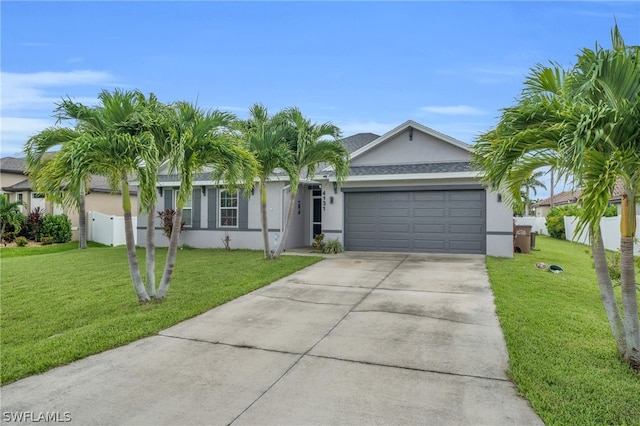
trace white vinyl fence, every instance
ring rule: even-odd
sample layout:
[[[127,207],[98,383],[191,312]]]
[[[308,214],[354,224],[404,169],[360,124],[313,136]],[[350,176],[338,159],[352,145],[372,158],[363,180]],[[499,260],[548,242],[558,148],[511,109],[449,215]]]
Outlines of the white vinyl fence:
[[[126,245],[125,235],[124,216],[114,216],[90,211],[87,215],[87,240],[111,246]],[[137,217],[132,217],[134,236],[134,241],[137,241]]]
[[[546,217],[515,217],[513,218],[516,222],[516,225],[532,226],[531,232],[536,232],[539,234],[549,235],[546,226]]]
[[[600,224],[604,245],[606,249],[614,251],[618,250],[620,246],[620,217],[602,217]],[[589,232],[585,231],[579,236],[576,231],[577,218],[572,216],[565,216],[564,218],[566,239],[588,245],[590,240]],[[634,255],[640,255],[640,242],[636,242],[634,246]],[[640,238],[640,225],[636,231],[636,239]],[[640,216],[636,216],[637,224],[640,224]]]

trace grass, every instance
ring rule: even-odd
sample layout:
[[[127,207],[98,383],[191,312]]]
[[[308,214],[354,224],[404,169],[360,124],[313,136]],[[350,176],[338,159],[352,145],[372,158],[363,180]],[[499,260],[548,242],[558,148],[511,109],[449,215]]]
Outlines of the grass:
[[[67,242],[69,243],[47,245],[28,247],[11,247],[9,248],[0,246],[0,258],[3,259],[17,257],[31,256],[36,255],[56,253],[78,249],[78,242]],[[91,248],[92,247],[96,248],[101,247],[108,247],[101,244],[93,242],[87,242],[87,247]]]
[[[510,357],[510,376],[523,396],[527,398],[546,425],[640,425],[640,375],[618,359],[615,344],[605,314],[597,284],[594,268],[586,246],[542,236],[537,239],[536,245],[538,249],[528,254],[516,254],[514,259],[487,258],[487,266],[496,301],[497,312],[503,329]],[[555,274],[535,267],[536,262],[560,265],[565,273]]]
[[[317,257],[282,256],[278,261],[264,261],[261,251],[237,250],[179,250],[176,266],[167,298],[163,301],[139,306],[130,278],[125,247],[92,247],[86,250],[61,250],[67,245],[28,248],[2,249],[2,289],[0,307],[2,326],[0,332],[1,347],[0,360],[2,385],[154,334],[161,330],[247,293],[314,263],[322,259]],[[161,269],[167,249],[157,249],[157,268]],[[139,261],[144,265],[144,250],[138,252]]]

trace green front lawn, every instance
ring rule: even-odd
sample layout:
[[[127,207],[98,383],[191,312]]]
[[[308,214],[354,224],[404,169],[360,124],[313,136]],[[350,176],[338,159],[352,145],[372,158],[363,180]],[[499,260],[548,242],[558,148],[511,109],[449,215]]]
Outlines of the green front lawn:
[[[180,250],[168,295],[165,301],[139,306],[130,278],[125,247],[91,247],[85,251],[71,250],[48,254],[32,255],[67,248],[63,245],[31,248],[0,248],[2,289],[0,302],[1,320],[1,346],[0,361],[2,385],[69,362],[152,335],[165,328],[197,315],[319,261],[320,257],[283,256],[277,261],[264,261],[262,251],[234,250]],[[166,249],[157,249],[157,270],[161,269],[166,255]],[[144,266],[144,250],[138,250],[138,261]]]
[[[487,258],[487,265],[496,300],[497,311],[504,332],[510,359],[510,376],[519,389],[547,425],[640,425],[640,373],[634,372],[617,359],[616,347],[604,311],[591,259],[586,246],[545,237],[538,237],[536,245],[539,249],[528,254],[516,254],[514,259]],[[535,267],[536,262],[560,265],[565,273],[555,274]]]

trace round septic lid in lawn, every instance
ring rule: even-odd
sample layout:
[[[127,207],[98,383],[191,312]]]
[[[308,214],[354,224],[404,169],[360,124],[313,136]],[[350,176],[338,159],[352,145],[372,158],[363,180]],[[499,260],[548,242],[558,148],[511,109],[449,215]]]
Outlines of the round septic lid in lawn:
[[[550,265],[548,270],[554,273],[560,273],[564,272],[562,267],[561,267],[557,265]]]

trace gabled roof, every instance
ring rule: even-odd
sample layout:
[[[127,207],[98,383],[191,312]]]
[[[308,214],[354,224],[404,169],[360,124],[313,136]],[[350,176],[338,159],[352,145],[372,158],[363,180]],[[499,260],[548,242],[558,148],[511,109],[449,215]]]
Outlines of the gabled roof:
[[[111,193],[112,191],[109,185],[107,178],[103,176],[97,175],[93,175],[90,182],[89,187],[89,192],[96,192]],[[31,184],[28,178],[15,184],[10,186],[4,187],[2,189],[9,192],[14,192],[31,191]],[[135,190],[131,190],[130,193],[135,193]]]
[[[549,197],[538,202],[532,205],[533,207],[550,206],[553,197],[553,205],[560,205],[573,204],[577,202],[580,198],[581,194],[581,190],[577,190],[575,191],[566,191],[556,194],[552,197]]]
[[[26,162],[24,158],[6,157],[2,157],[4,158],[0,158],[0,172],[5,173],[19,174],[23,174],[26,169]]]
[[[351,154],[351,159],[357,158],[400,133],[409,128],[415,129],[458,147],[471,152],[471,146],[463,142],[425,126],[412,120],[407,120],[407,121],[367,144],[358,149]]]
[[[381,136],[373,133],[359,133],[342,139],[342,143],[350,154],[356,151]]]

